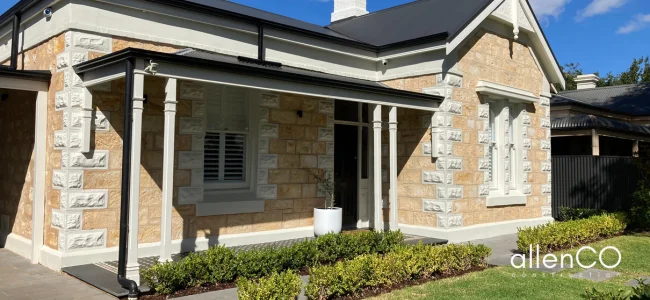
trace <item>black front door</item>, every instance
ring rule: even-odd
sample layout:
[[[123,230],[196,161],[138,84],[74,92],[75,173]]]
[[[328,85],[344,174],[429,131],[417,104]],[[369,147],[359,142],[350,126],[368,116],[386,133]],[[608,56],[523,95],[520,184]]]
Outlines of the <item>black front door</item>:
[[[334,171],[336,206],[343,208],[343,225],[348,227],[356,225],[358,218],[358,175],[357,171],[358,165],[357,161],[358,147],[358,127],[349,125],[336,125],[335,126],[335,167]]]

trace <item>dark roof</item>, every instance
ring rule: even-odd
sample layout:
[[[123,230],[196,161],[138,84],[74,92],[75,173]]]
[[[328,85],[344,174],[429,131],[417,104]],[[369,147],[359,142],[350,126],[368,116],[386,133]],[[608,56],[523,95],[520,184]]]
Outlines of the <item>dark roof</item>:
[[[647,126],[637,125],[614,119],[599,116],[589,115],[578,115],[580,116],[575,116],[556,118],[551,118],[551,130],[567,130],[590,129],[605,129],[646,135],[650,135],[650,130]]]
[[[633,116],[641,116],[650,115],[650,84],[639,84],[635,85],[626,85],[607,87],[589,89],[565,91],[551,97],[551,106],[573,104],[580,105],[584,105],[599,109],[603,109]]]
[[[374,13],[335,22],[329,25],[329,28],[353,38],[373,45],[382,46],[399,43],[404,41],[445,34],[443,40],[449,36],[454,37],[467,24],[490,4],[493,0],[420,0],[379,11]]]
[[[0,67],[0,77],[6,77],[24,79],[30,80],[45,81],[50,81],[51,77],[51,71],[35,71],[17,70],[13,70],[9,68],[5,67]]]
[[[285,66],[277,63],[259,61],[259,60],[241,57],[237,57],[188,49],[183,50],[176,53],[165,53],[133,48],[128,48],[74,66],[75,73],[80,74],[122,62],[127,59],[136,58],[161,62],[166,62],[193,67],[247,75],[329,87],[346,90],[352,90],[391,96],[429,101],[442,102],[445,98],[440,96],[395,89],[386,86],[378,82],[364,80],[329,74]]]

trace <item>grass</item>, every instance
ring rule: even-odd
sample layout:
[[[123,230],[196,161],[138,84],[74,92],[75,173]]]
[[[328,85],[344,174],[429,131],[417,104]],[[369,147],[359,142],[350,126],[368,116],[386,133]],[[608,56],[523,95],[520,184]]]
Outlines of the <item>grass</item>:
[[[568,276],[582,270],[575,264],[573,269],[565,270],[554,275],[533,271],[515,269],[511,267],[499,267],[454,278],[450,278],[404,289],[376,297],[375,300],[409,299],[452,299],[456,300],[465,299],[582,299],[585,289],[595,287],[601,290],[616,291],[627,286],[623,284],[632,279],[650,275],[650,235],[641,235],[621,236],[589,245],[598,251],[607,246],[617,247],[621,252],[623,258],[620,265],[614,269],[622,275],[600,283],[582,279],[571,278]],[[586,265],[598,260],[598,254],[594,254],[589,251],[582,251],[580,260]],[[614,264],[618,258],[614,251],[606,251],[603,260],[609,265]],[[575,254],[577,249],[561,252]],[[594,268],[606,269],[598,265]]]

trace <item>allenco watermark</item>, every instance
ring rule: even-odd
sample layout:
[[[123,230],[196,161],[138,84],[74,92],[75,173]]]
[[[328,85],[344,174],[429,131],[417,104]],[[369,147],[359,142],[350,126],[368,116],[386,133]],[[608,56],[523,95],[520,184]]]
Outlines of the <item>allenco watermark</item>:
[[[614,269],[621,263],[622,257],[621,253],[616,247],[610,246],[604,248],[599,252],[589,246],[582,247],[575,253],[575,257],[570,254],[561,254],[559,259],[557,255],[553,254],[540,255],[540,247],[537,245],[534,253],[533,245],[530,244],[529,253],[520,254],[516,254],[511,257],[511,264],[515,269],[534,268],[540,268],[542,267],[550,269],[557,268],[559,263],[559,268],[573,268],[575,261],[579,267],[587,269],[594,268],[598,262],[603,267],[609,269]],[[618,255],[618,259],[615,264],[611,265],[606,264],[603,260],[603,255],[608,251],[613,251]],[[584,252],[591,252],[594,254],[598,254],[598,261],[585,261],[585,259],[581,260],[581,255]]]

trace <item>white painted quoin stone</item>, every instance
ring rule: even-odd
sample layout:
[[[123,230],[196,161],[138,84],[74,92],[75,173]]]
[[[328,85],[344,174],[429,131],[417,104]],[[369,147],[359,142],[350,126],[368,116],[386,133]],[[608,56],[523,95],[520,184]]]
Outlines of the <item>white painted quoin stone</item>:
[[[99,209],[107,207],[108,191],[106,190],[82,190],[84,191],[74,192],[61,193],[61,207],[68,209]]]

